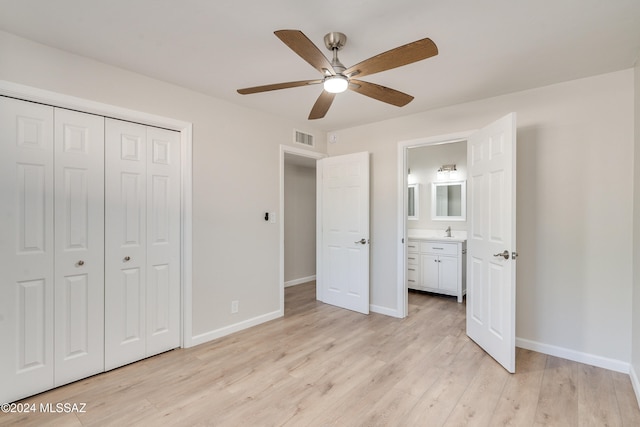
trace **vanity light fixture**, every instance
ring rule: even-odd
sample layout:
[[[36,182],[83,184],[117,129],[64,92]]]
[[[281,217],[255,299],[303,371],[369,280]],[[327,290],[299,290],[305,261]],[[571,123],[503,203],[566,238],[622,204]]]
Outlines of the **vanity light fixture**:
[[[437,172],[437,181],[456,180],[458,177],[458,173],[455,164],[445,164],[440,167]]]

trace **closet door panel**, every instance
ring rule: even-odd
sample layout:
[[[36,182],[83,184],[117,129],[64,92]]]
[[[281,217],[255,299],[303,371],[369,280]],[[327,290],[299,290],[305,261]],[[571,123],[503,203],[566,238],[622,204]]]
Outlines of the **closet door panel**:
[[[0,402],[10,402],[52,387],[54,383],[53,343],[54,253],[53,236],[53,108],[46,106],[8,98],[0,97],[0,192],[2,200],[0,204],[0,270],[2,274],[0,284],[0,335],[2,342],[0,349]]]
[[[154,354],[165,350],[158,348],[154,349],[152,344],[154,339],[169,333],[173,329],[171,323],[171,307],[170,270],[170,266],[166,264],[150,266],[148,282],[148,333],[149,343],[148,354]]]
[[[106,165],[105,249],[105,369],[111,369],[144,358],[146,354],[146,277],[147,273],[146,236],[147,231],[146,176],[147,149],[146,126],[112,119],[106,119],[105,156]]]
[[[180,346],[180,234],[180,136],[178,132],[148,127],[147,132],[148,146],[147,221],[147,356],[175,348]]]
[[[55,293],[55,385],[59,386],[103,371],[104,367],[104,117],[55,108],[55,228],[56,232]]]

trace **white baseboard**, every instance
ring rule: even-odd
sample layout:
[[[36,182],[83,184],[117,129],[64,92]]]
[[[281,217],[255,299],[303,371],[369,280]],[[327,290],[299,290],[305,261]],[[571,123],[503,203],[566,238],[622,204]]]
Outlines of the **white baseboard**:
[[[198,335],[192,337],[186,345],[186,348],[191,347],[211,341],[222,337],[266,322],[283,316],[283,312],[279,310],[242,321],[234,324]]]
[[[636,372],[632,363],[629,372],[630,377],[635,394],[638,402],[638,406],[640,407],[640,381]]]
[[[389,316],[399,318],[401,318],[397,310],[371,304],[369,308],[370,312],[372,312]]]
[[[626,374],[630,374],[630,365],[629,363],[618,360],[581,352],[556,346],[537,342],[521,338],[516,338],[516,346],[525,349],[536,351],[542,353],[582,363]]]
[[[288,281],[287,280],[284,284],[284,288],[297,285],[310,282],[316,280],[316,275],[312,275],[312,276],[305,277]]]

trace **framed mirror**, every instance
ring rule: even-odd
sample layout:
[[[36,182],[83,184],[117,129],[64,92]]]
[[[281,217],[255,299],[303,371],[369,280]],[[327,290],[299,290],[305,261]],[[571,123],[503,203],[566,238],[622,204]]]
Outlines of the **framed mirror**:
[[[408,184],[408,196],[407,198],[408,202],[407,219],[412,220],[419,220],[419,184]]]
[[[432,198],[431,208],[432,212],[432,220],[437,221],[466,221],[466,181],[452,181],[448,182],[436,182],[432,183],[432,190],[431,194]]]

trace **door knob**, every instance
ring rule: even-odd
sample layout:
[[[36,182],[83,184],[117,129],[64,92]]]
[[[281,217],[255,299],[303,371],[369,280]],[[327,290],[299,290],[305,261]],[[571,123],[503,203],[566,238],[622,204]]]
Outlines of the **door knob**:
[[[131,261],[129,260],[131,259],[130,256],[125,256],[124,259],[125,262]]]
[[[83,266],[85,262],[83,260],[79,260],[77,263],[77,266]]]
[[[362,238],[362,239],[353,243],[358,244],[363,244],[363,245],[367,243],[366,239]]]
[[[492,256],[497,257],[504,257],[504,259],[509,259],[510,254],[509,253],[507,250],[505,250],[501,253],[495,254]]]

